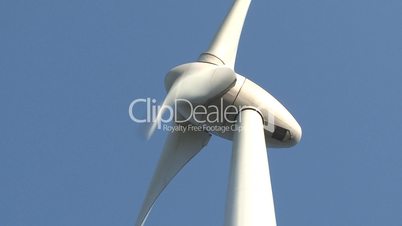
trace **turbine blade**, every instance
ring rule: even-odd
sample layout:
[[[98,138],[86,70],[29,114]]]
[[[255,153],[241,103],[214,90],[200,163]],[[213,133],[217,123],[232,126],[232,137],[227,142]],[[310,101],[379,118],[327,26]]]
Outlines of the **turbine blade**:
[[[235,0],[233,5],[222,24],[208,50],[200,56],[199,61],[203,62],[207,62],[220,65],[222,64],[226,65],[231,68],[234,69],[238,46],[243,26],[248,10],[251,0]]]
[[[148,215],[153,205],[160,194],[172,179],[184,166],[188,162],[207,144],[211,136],[208,132],[187,131],[185,132],[180,131],[171,133],[168,136],[156,170],[154,174],[140,213],[137,219],[136,226],[143,226]]]
[[[169,92],[174,92],[176,98],[185,99],[195,105],[200,104],[205,104],[209,101],[222,95],[232,87],[233,87],[236,82],[236,76],[234,71],[228,67],[224,66],[215,66],[211,71],[211,69],[196,71],[190,73],[181,77],[175,81],[175,85],[173,87]]]
[[[175,92],[174,94],[175,89],[171,89],[167,94],[165,98],[159,111],[158,112],[156,117],[151,123],[146,131],[146,139],[149,140],[152,135],[157,127],[161,122],[162,117],[165,112],[166,112],[167,108],[167,107],[171,107],[173,105],[175,98]]]
[[[161,123],[163,114],[167,111],[167,107],[173,107],[176,99],[186,100],[194,106],[200,104],[205,104],[209,101],[222,95],[236,84],[236,76],[234,71],[228,67],[224,66],[218,66],[220,67],[213,66],[213,68],[202,69],[198,71],[196,70],[177,78],[175,74],[170,75],[168,74],[165,84],[169,90],[160,109],[157,114],[156,118],[150,124],[146,133],[146,138],[150,139],[155,130]],[[171,80],[170,76],[175,77]]]

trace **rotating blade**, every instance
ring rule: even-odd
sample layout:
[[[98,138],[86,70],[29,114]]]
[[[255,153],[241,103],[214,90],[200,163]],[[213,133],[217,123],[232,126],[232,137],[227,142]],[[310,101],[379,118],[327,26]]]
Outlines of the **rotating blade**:
[[[251,0],[235,0],[231,9],[227,15],[224,21],[216,34],[208,50],[200,56],[199,61],[203,62],[207,62],[218,65],[225,65],[233,69],[235,65],[235,62],[237,54],[238,46],[245,19],[251,2]]]
[[[211,136],[209,133],[202,131],[187,131],[185,132],[179,131],[171,133],[168,136],[156,170],[154,174],[140,213],[137,219],[136,226],[143,226],[148,216],[153,205],[160,194],[172,179],[185,165],[188,162],[207,144]]]
[[[173,105],[175,98],[175,90],[172,86],[172,88],[168,93],[165,98],[163,103],[162,103],[161,107],[158,112],[156,118],[153,120],[152,121],[148,128],[146,132],[146,137],[147,141],[151,137],[158,125],[160,125],[162,118],[163,114],[165,113],[167,109]]]
[[[178,78],[173,87],[175,90],[176,98],[185,99],[195,105],[200,104],[207,104],[209,101],[222,95],[232,87],[233,87],[236,82],[236,76],[234,71],[228,67],[224,66],[220,66],[210,69],[195,71],[191,71],[187,74],[185,74],[179,78]]]
[[[228,67],[222,66],[217,67],[215,66],[211,68],[198,68],[191,70],[179,75],[172,73],[168,74],[165,84],[168,88],[168,92],[162,105],[159,110],[155,119],[153,120],[146,133],[146,138],[150,139],[155,130],[161,123],[163,114],[167,111],[169,107],[173,107],[176,100],[185,100],[194,106],[196,105],[209,103],[207,102],[222,95],[232,87],[233,87],[236,82],[236,76],[234,71]],[[173,109],[172,109],[175,114],[177,109]]]

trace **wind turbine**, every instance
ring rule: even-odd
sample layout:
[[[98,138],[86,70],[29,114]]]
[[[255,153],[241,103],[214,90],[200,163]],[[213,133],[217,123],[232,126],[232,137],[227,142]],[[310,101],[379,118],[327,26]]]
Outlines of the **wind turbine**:
[[[251,0],[235,0],[232,7],[212,42],[208,50],[200,55],[197,61],[177,66],[169,71],[165,79],[165,86],[168,93],[157,116],[149,130],[148,137],[151,135],[161,120],[163,114],[167,107],[175,105],[177,109],[176,124],[185,125],[207,125],[211,128],[237,125],[231,130],[227,131],[219,130],[209,130],[198,131],[194,130],[178,131],[169,134],[137,220],[136,226],[143,226],[156,199],[172,179],[208,142],[212,134],[228,139],[233,141],[231,167],[228,189],[225,218],[225,226],[275,226],[276,222],[267,154],[267,146],[274,147],[291,147],[300,141],[302,133],[301,128],[295,119],[281,103],[261,87],[234,71],[237,49],[242,29]],[[215,109],[223,110],[231,107],[233,111],[223,117],[210,118],[211,111]],[[193,115],[195,109],[191,106],[203,106],[209,110]],[[176,100],[186,100],[185,104],[175,104]]]

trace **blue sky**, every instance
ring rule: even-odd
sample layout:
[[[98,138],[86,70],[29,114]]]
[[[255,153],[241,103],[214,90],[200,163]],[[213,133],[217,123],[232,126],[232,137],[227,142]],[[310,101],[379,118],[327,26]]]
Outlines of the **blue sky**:
[[[133,225],[163,145],[165,134],[159,132],[148,142],[139,135],[142,127],[131,122],[127,112],[130,102],[136,98],[152,97],[162,100],[165,94],[163,83],[165,73],[173,66],[194,60],[205,50],[231,4],[230,0],[122,1],[58,1],[40,0],[36,1],[2,0],[0,7],[0,226],[100,225]],[[303,139],[299,145],[289,150],[270,149],[269,156],[278,225],[330,226],[335,225],[396,226],[402,224],[402,154],[400,140],[402,125],[402,2],[398,0],[332,0],[280,1],[254,0],[251,5],[239,48],[236,70],[266,88],[292,112],[303,128]],[[230,142],[214,137],[207,148],[180,173],[159,199],[146,225],[222,225],[231,148]]]

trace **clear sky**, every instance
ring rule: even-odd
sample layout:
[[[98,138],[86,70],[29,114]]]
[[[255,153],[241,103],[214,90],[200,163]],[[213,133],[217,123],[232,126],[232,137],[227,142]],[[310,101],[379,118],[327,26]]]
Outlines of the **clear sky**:
[[[149,142],[140,137],[141,126],[132,123],[126,111],[134,98],[154,97],[161,101],[165,95],[163,80],[166,72],[173,66],[194,60],[205,50],[231,4],[232,0],[213,0],[137,1],[39,0],[35,1],[1,0],[0,8],[0,226],[133,225],[163,145],[165,134],[159,131]],[[289,150],[270,149],[269,156],[278,225],[329,226],[398,226],[402,224],[402,149],[400,144],[402,125],[402,0],[307,0],[301,1],[253,0],[239,47],[236,70],[272,92],[290,111],[303,127],[302,143]],[[231,148],[230,142],[214,137],[207,148],[180,173],[159,199],[146,225],[190,225],[195,226],[222,225]]]

